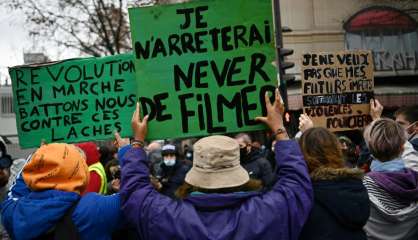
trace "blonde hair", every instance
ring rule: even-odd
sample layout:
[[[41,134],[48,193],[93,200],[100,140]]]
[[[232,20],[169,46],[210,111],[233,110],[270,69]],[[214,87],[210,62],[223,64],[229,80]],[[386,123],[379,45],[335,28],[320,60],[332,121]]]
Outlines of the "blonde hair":
[[[372,122],[365,130],[363,135],[367,145],[372,155],[376,158],[381,161],[388,161],[393,159],[401,155],[403,146],[407,138],[405,130],[395,121],[387,118],[382,118]]]

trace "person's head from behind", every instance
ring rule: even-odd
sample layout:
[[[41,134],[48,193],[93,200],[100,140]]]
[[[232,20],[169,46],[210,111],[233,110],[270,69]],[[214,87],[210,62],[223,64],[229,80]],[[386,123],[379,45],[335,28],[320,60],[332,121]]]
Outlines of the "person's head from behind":
[[[158,163],[159,164],[162,160],[162,156],[161,154],[162,150],[162,146],[160,142],[158,141],[152,141],[152,142],[148,144],[145,148],[145,150],[147,154],[148,159],[151,165],[154,164]]]
[[[253,141],[252,144],[252,148],[259,150],[263,149],[262,148],[262,144],[258,141]]]
[[[90,166],[100,161],[100,154],[98,146],[93,142],[83,142],[85,143],[80,143],[76,144],[77,147],[83,150],[84,153],[86,157],[86,161],[88,166]]]
[[[342,150],[344,160],[347,166],[353,167],[356,166],[357,160],[356,151],[356,147],[354,143],[348,137],[344,136],[339,136],[338,139],[339,142]]]
[[[162,147],[161,155],[162,155],[164,165],[171,167],[175,165],[179,154],[176,146],[172,144],[167,144]]]
[[[414,105],[414,106],[403,107],[398,109],[395,113],[396,122],[402,126],[410,137],[418,133],[418,105]]]
[[[103,165],[104,166],[110,161],[113,159],[114,159],[115,153],[117,153],[117,148],[114,146],[110,146],[106,145],[104,146],[100,146],[98,152],[99,150],[100,160],[100,161]]]
[[[327,129],[320,127],[316,127],[308,129],[304,132],[299,140],[300,146],[308,166],[309,174],[320,168],[340,168],[344,167],[343,156],[342,152],[341,147],[337,138],[334,134]]]
[[[239,144],[240,152],[240,159],[242,162],[248,160],[248,158],[251,152],[252,148],[252,141],[251,137],[248,134],[244,133],[239,133],[241,134],[237,134],[235,137],[236,142]]]
[[[248,152],[251,148],[252,144],[252,140],[250,136],[248,134],[244,133],[239,133],[234,137],[237,142],[239,145],[240,149],[242,149],[244,148],[248,150]]]
[[[106,177],[108,181],[114,179],[120,179],[120,165],[118,160],[117,159],[113,159],[109,161],[108,162],[103,169],[105,169]]]
[[[372,155],[377,159],[383,162],[392,160],[400,156],[403,150],[403,146],[406,141],[406,134],[403,128],[398,123],[393,120],[384,118],[373,121],[369,126],[367,126],[364,132],[364,138],[369,149]]]
[[[89,179],[89,173],[84,154],[82,150],[72,144],[56,143],[49,144],[46,144],[37,149],[23,169],[22,175],[25,182],[32,191],[53,190],[51,189],[70,192],[83,193],[87,186]]]
[[[2,141],[0,141],[0,188],[5,186],[8,182],[8,180],[10,176],[10,168],[12,164],[12,160],[11,156],[7,154],[7,151],[5,143]]]
[[[261,187],[261,182],[256,180],[250,180],[249,175],[245,169],[240,164],[240,147],[236,140],[225,136],[209,136],[201,139],[195,143],[194,147],[193,166],[186,176],[185,180],[186,184],[179,188],[176,195],[183,198],[191,192],[196,191],[207,193],[229,193],[241,191],[246,191],[259,190]]]
[[[156,151],[161,151],[162,147],[161,143],[158,141],[153,141],[147,145],[145,149],[147,153],[150,153]]]

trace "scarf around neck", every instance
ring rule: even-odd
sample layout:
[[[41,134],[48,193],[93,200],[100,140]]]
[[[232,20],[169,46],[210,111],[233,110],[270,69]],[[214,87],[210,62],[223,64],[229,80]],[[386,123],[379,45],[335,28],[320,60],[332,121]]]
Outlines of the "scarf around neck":
[[[397,159],[389,160],[391,161],[382,162],[376,159],[373,160],[370,167],[372,172],[393,172],[400,171],[405,169],[405,165],[403,160],[399,158],[395,158]]]

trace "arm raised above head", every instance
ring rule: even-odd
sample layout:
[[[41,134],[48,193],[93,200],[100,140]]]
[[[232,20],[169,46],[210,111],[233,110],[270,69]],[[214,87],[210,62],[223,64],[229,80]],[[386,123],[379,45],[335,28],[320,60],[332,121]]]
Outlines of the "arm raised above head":
[[[152,185],[150,179],[150,172],[146,153],[143,148],[143,142],[146,136],[147,130],[147,115],[142,121],[140,118],[139,110],[139,105],[138,103],[132,119],[132,127],[134,135],[134,139],[132,146],[128,146],[121,149],[125,152],[119,156],[122,157],[121,161],[122,165],[121,174],[121,184],[120,188],[121,204],[121,208],[128,222],[134,225],[137,229],[141,229],[149,223],[155,212],[161,205],[166,206],[170,203],[174,203],[175,201],[167,197],[160,194]],[[155,204],[157,200],[159,204]]]
[[[284,130],[282,117],[284,110],[278,89],[276,89],[275,103],[271,104],[266,94],[266,101],[267,117],[258,117],[257,119],[265,123],[275,134],[276,143],[275,146],[275,158],[278,166],[277,175],[277,181],[269,192],[265,193],[261,198],[259,203],[271,209],[275,208],[276,214],[280,214],[280,220],[284,226],[289,226],[287,235],[292,239],[297,239],[302,228],[310,212],[312,206],[313,196],[312,186],[306,163],[301,152],[299,144],[295,141],[289,139],[285,130]]]

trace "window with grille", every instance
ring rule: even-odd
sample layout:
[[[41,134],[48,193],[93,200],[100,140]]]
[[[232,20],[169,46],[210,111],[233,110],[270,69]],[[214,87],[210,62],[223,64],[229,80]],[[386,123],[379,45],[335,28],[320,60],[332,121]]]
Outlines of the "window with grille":
[[[418,70],[418,24],[416,20],[406,13],[391,7],[374,6],[361,10],[349,19],[344,25],[346,32],[345,44],[347,49],[367,49],[372,50],[375,67],[375,71],[412,71],[414,72]]]
[[[13,103],[13,99],[11,95],[7,95],[5,96],[1,96],[0,100],[1,106],[1,115],[4,116],[9,116],[14,114]]]

